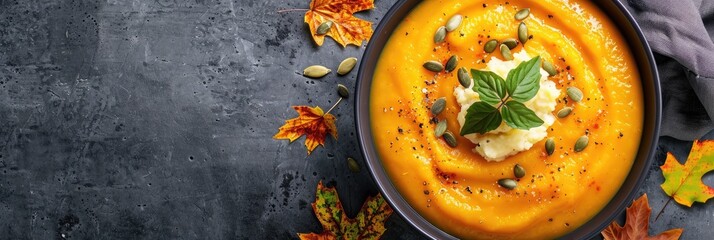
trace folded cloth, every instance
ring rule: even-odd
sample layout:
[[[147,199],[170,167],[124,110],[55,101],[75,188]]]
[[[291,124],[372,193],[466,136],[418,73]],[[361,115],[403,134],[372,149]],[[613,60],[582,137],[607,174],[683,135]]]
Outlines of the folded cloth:
[[[706,0],[628,0],[626,4],[642,29],[655,54],[657,65],[660,75],[663,99],[663,115],[661,131],[662,135],[684,140],[698,139],[714,128],[714,61],[714,43],[712,39],[714,35],[714,1]]]

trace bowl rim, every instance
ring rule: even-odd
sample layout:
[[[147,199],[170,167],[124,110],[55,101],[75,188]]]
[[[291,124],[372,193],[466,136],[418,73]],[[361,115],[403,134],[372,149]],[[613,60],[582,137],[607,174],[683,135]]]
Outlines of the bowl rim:
[[[617,22],[611,14],[622,14],[617,16],[625,19],[627,26],[617,26],[624,39],[628,39],[627,33],[636,35],[637,44],[630,42],[630,50],[635,58],[638,68],[643,89],[644,107],[643,128],[638,151],[629,173],[616,193],[603,208],[584,224],[559,238],[569,239],[576,237],[589,239],[596,236],[629,206],[648,175],[650,166],[653,164],[659,137],[662,110],[660,80],[652,50],[639,25],[629,11],[620,0],[593,1],[612,21]],[[404,198],[394,185],[382,165],[372,137],[369,107],[369,101],[373,76],[378,61],[370,62],[372,58],[378,60],[384,47],[395,30],[404,18],[394,20],[396,14],[402,10],[405,17],[419,4],[420,0],[398,0],[386,13],[380,20],[375,32],[365,50],[359,66],[356,85],[354,107],[356,130],[360,151],[368,167],[371,176],[377,185],[384,198],[399,215],[414,228],[426,236],[433,239],[458,239],[432,224],[418,213]],[[602,5],[611,2],[619,12],[615,13],[606,12]],[[589,223],[599,217],[598,225],[581,231]],[[615,207],[607,216],[602,216],[606,209]],[[634,173],[636,165],[642,166],[640,171]],[[622,191],[627,185],[628,191],[623,195]],[[650,91],[646,91],[645,87],[651,87]],[[622,28],[631,29],[628,33]],[[381,42],[375,45],[375,39]],[[641,67],[647,65],[647,70]],[[643,59],[647,63],[640,63]]]

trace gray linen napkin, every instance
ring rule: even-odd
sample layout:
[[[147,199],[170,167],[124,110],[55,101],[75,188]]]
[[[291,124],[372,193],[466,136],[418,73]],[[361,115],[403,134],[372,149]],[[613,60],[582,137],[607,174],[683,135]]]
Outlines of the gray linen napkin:
[[[661,134],[684,140],[698,139],[714,128],[714,61],[714,5],[714,0],[628,0],[629,9],[641,27],[654,52],[660,75],[663,99],[663,114]]]

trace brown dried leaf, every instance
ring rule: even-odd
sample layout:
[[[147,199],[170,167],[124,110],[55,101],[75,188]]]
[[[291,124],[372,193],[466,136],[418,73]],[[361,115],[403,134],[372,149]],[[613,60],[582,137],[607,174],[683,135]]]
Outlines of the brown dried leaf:
[[[624,227],[619,225],[615,220],[604,230],[601,232],[605,240],[641,240],[654,239],[661,240],[678,239],[682,233],[683,229],[679,228],[666,231],[658,235],[651,237],[648,235],[649,225],[649,221],[651,210],[648,203],[648,199],[646,194],[645,194],[633,202],[631,206],[626,209],[626,222]]]
[[[301,233],[297,235],[303,240],[321,240],[344,239],[379,239],[386,229],[384,223],[393,211],[380,194],[374,197],[369,197],[363,205],[358,215],[354,218],[347,217],[335,188],[329,187],[325,187],[320,181],[317,187],[316,200],[312,205],[313,210],[323,228],[323,232],[319,234],[313,233],[305,234]]]

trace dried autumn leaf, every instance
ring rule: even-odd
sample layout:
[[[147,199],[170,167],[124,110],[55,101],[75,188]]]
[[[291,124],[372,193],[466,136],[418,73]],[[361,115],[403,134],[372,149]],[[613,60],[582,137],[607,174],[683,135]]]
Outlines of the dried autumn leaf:
[[[312,205],[313,210],[323,228],[323,233],[299,233],[298,235],[301,240],[353,239],[379,239],[386,229],[384,226],[386,219],[391,215],[393,211],[380,194],[374,197],[369,197],[363,205],[358,215],[354,218],[349,218],[345,213],[336,190],[331,187],[324,187],[321,181],[317,185],[316,200]]]
[[[345,48],[349,44],[360,46],[363,40],[369,40],[373,32],[371,22],[353,16],[354,13],[374,8],[374,4],[373,0],[313,0],[310,4],[310,8],[305,15],[304,20],[309,26],[313,39],[319,47],[323,44],[325,36],[330,36]],[[320,24],[328,21],[332,21],[334,26],[324,35],[317,35],[317,29]]]
[[[672,153],[668,153],[665,163],[661,167],[665,180],[661,186],[667,195],[672,196],[677,203],[690,207],[695,202],[699,202],[703,203],[714,196],[714,188],[705,185],[702,181],[703,174],[714,170],[714,141],[710,140],[694,141],[692,148],[685,164],[683,165],[679,163]]]
[[[605,240],[643,240],[650,239],[655,240],[678,239],[682,233],[682,228],[668,230],[656,236],[650,237],[648,234],[649,226],[649,221],[651,210],[649,206],[647,195],[645,194],[634,201],[631,206],[626,209],[626,222],[624,226],[620,226],[615,220],[601,233]]]
[[[285,124],[279,128],[279,132],[272,137],[275,139],[287,139],[291,142],[299,138],[303,135],[306,135],[305,146],[306,146],[308,155],[318,146],[324,144],[327,134],[331,134],[337,140],[337,130],[335,124],[336,117],[328,113],[324,113],[320,107],[311,108],[307,106],[292,106],[300,115],[296,118],[286,120]]]

